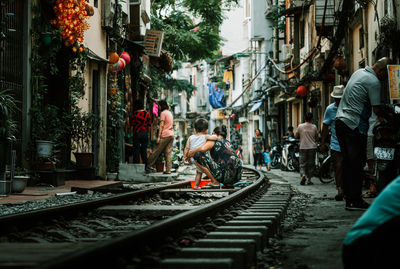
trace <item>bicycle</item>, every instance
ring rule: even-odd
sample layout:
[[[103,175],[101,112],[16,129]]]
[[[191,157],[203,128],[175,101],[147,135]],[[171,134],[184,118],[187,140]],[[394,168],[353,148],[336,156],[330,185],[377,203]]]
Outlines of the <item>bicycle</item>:
[[[320,153],[318,148],[318,151],[316,155],[316,174],[321,182],[321,183],[326,184],[331,183],[335,178],[335,173],[333,164],[332,157],[329,152],[326,156],[324,154]]]

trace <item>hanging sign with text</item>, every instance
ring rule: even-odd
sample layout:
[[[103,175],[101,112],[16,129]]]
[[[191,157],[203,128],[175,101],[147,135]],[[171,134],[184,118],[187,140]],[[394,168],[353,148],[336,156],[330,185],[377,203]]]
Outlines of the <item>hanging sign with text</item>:
[[[160,55],[163,39],[163,31],[153,30],[148,30],[150,29],[146,30],[146,34],[144,40],[145,53],[150,56],[152,56],[159,57]]]
[[[393,100],[400,100],[400,65],[388,65],[387,68],[388,68],[389,88],[390,99]]]

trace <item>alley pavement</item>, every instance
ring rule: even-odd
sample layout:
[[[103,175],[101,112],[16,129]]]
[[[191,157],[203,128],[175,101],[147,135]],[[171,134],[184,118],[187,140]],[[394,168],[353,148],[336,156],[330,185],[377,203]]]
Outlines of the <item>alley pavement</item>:
[[[351,227],[362,214],[364,212],[356,211],[349,211],[345,210],[345,201],[335,201],[333,197],[337,194],[334,182],[327,184],[321,183],[317,177],[312,179],[314,185],[300,185],[300,178],[299,173],[289,172],[285,172],[278,169],[273,169],[266,174],[272,184],[282,182],[287,182],[292,185],[294,193],[291,204],[289,205],[287,221],[285,219],[284,230],[282,236],[276,239],[276,245],[279,262],[274,266],[268,268],[289,268],[304,269],[308,268],[313,269],[327,268],[338,269],[343,268],[341,258],[341,253],[342,243],[347,233]],[[373,199],[365,199],[371,203]]]

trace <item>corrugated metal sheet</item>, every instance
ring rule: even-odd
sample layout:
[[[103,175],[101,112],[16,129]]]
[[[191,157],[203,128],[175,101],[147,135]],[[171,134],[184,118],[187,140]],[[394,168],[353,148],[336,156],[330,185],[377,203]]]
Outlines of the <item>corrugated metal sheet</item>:
[[[320,26],[322,24],[322,20],[324,13],[325,4],[325,0],[315,0],[315,22],[316,26]],[[327,6],[325,14],[325,26],[332,26],[335,24],[334,23],[335,1],[327,1]]]

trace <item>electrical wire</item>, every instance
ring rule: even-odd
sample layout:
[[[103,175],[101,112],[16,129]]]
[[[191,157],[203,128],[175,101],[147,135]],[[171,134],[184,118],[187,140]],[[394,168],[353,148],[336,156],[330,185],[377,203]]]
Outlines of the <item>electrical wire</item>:
[[[313,48],[306,58],[298,65],[293,68],[292,68],[289,70],[283,70],[279,68],[274,60],[268,57],[278,71],[284,74],[289,74],[295,71],[307,62],[316,52],[320,50],[320,44],[325,23],[325,19],[326,15],[327,4],[328,0],[325,0],[324,11],[322,19],[321,27],[319,36],[318,37],[317,45],[313,47]]]

